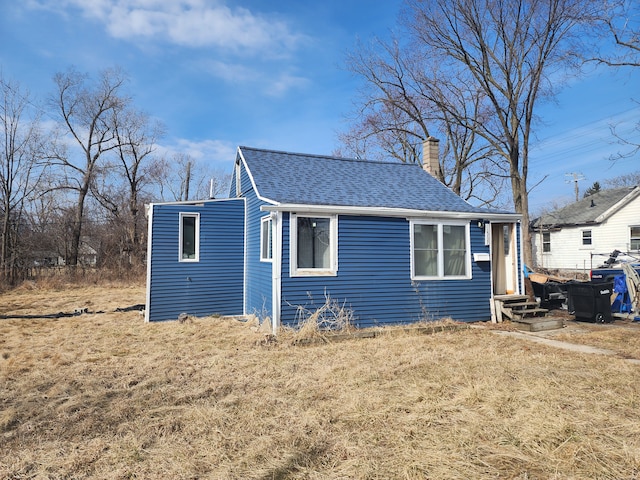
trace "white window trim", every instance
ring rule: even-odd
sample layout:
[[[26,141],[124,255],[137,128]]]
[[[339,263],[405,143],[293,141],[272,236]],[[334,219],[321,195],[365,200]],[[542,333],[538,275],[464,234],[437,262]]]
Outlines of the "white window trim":
[[[592,229],[583,229],[581,231],[580,244],[579,249],[582,250],[594,250],[593,231]],[[591,242],[590,244],[586,244],[584,243],[585,237],[584,238],[585,232],[589,232],[590,236],[589,237]]]
[[[241,175],[241,171],[240,162],[238,159],[235,164],[235,183],[236,197],[240,197],[242,196]]]
[[[412,220],[410,223],[410,258],[411,280],[467,280],[472,278],[471,251],[470,233],[469,222],[444,221]],[[415,271],[414,240],[414,229],[415,225],[431,225],[438,226],[438,276],[416,276]],[[465,226],[465,244],[466,248],[465,257],[465,267],[466,275],[458,276],[444,276],[444,253],[442,248],[443,242],[443,226]]]
[[[272,262],[273,256],[273,225],[272,220],[270,215],[261,218],[260,231],[260,262]],[[267,253],[263,250],[264,242],[264,237],[263,239],[264,231],[264,223],[268,223],[269,238],[269,242],[270,246],[269,251],[272,255],[269,257],[264,255]]]
[[[298,213],[291,213],[290,218],[290,277],[315,276],[337,276],[338,256],[337,252],[338,248],[338,226],[337,215],[326,215],[311,213],[312,214]],[[298,217],[326,218],[330,220],[330,267],[325,269],[317,268],[308,268],[302,269],[297,267],[297,221]]]
[[[178,254],[178,261],[183,262],[190,263],[199,262],[200,244],[200,213],[184,212],[180,212],[179,219],[179,231]],[[195,258],[191,259],[187,258],[183,258],[183,219],[186,217],[191,217],[195,218]]]
[[[542,232],[542,237],[541,244],[542,254],[549,255],[552,253],[551,242],[551,232]],[[549,245],[549,250],[545,252],[544,246],[545,248],[545,243]],[[549,238],[549,241],[547,242],[546,243],[544,239],[547,234]]]
[[[636,239],[639,237],[636,237],[632,236],[632,229],[636,228],[640,228],[640,225],[629,225],[629,231],[628,229],[629,235],[629,244],[628,242],[629,250],[632,251],[636,251],[631,248],[631,243],[632,239]]]

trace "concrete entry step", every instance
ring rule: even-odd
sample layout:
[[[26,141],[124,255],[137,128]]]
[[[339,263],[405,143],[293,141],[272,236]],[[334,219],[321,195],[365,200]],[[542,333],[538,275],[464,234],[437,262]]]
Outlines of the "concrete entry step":
[[[516,320],[512,320],[513,325],[520,330],[534,332],[558,329],[563,328],[564,322],[562,318],[552,317],[535,317],[531,318],[524,318]]]

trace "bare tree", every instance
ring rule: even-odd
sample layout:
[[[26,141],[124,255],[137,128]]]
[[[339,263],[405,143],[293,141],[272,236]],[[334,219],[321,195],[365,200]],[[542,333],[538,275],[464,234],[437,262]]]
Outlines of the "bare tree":
[[[160,201],[182,201],[207,199],[211,197],[217,198],[228,195],[228,191],[231,175],[208,168],[203,162],[197,161],[189,155],[184,153],[175,153],[169,159],[165,158],[154,164],[153,170],[148,173],[153,178]]]
[[[640,186],[640,170],[624,174],[619,176],[604,180],[605,188],[610,188],[629,187]]]
[[[113,128],[113,116],[124,109],[129,104],[129,98],[121,93],[125,81],[122,73],[117,70],[106,70],[100,73],[96,82],[92,83],[87,75],[81,74],[71,68],[68,72],[55,74],[54,79],[57,89],[51,100],[59,118],[61,127],[69,136],[71,144],[79,147],[78,154],[69,154],[69,150],[59,150],[56,155],[55,163],[62,168],[64,175],[56,187],[71,190],[77,193],[77,199],[72,229],[71,245],[67,261],[71,265],[77,265],[85,211],[85,204],[90,187],[106,153],[118,148],[118,138]]]
[[[455,124],[481,138],[491,152],[487,157],[493,159],[490,168],[498,167],[498,176],[505,171],[510,185],[514,209],[523,216],[523,225],[529,225],[528,198],[529,147],[537,104],[542,97],[553,95],[555,85],[561,71],[568,66],[567,55],[574,46],[571,42],[582,18],[591,6],[592,2],[576,0],[408,0],[402,24],[406,26],[407,47],[401,52],[404,66],[410,66],[411,75],[396,75],[400,80],[425,78],[419,85],[429,85],[429,89],[420,90],[420,94],[428,92],[427,98],[437,104],[437,109],[417,107],[418,114],[427,119],[433,116],[434,111],[447,112],[442,122]],[[524,262],[531,262],[532,255],[528,228],[523,228]],[[387,71],[395,71],[399,62],[394,62]],[[421,62],[410,59],[427,58],[429,63]],[[473,104],[475,99],[477,108],[460,108]]]
[[[33,200],[29,202],[26,217],[28,221],[28,234],[25,239],[29,253],[29,258],[34,267],[51,267],[60,265],[60,259],[65,257],[70,244],[69,240],[70,236],[67,231],[72,222],[73,214],[73,208],[68,208],[64,190],[48,190],[43,186]],[[47,182],[46,176],[43,183]]]
[[[588,48],[578,52],[578,58],[585,63],[591,62],[621,69],[640,67],[640,5],[637,1],[623,0],[603,0],[601,9],[585,20],[592,28],[593,35],[587,38]],[[623,147],[624,151],[617,152],[609,158],[613,161],[632,158],[640,151],[640,144],[630,139],[628,134],[620,133],[617,125],[610,125],[611,133]],[[640,134],[640,119],[635,125],[633,131]],[[631,94],[637,94],[635,90]],[[637,97],[634,102],[638,103]]]
[[[32,106],[28,93],[21,90],[19,86],[0,77],[0,210],[2,224],[0,232],[0,274],[5,281],[14,281],[17,266],[25,261],[19,250],[19,245],[23,237],[25,203],[38,187],[44,170],[43,157],[43,137],[38,126],[39,114]]]
[[[581,53],[580,57],[583,61],[594,62],[614,67],[640,67],[640,6],[637,1],[625,0],[602,0],[602,7],[593,13],[591,17],[586,19],[590,24],[592,28],[591,44],[589,49]]]
[[[157,140],[163,133],[163,128],[158,122],[152,122],[146,114],[130,109],[115,112],[111,117],[113,131],[115,134],[117,147],[113,151],[108,161],[99,169],[91,185],[92,193],[103,207],[110,212],[112,219],[122,232],[119,242],[119,252],[114,252],[120,257],[125,255],[130,265],[141,264],[144,250],[144,200],[149,200],[144,194],[144,189],[152,183],[152,173],[156,167],[157,160],[154,154]]]
[[[452,123],[453,105],[478,122],[486,120],[481,92],[465,82],[443,81],[434,58],[416,51],[409,45],[401,46],[400,41],[394,40],[388,44],[378,40],[369,47],[361,46],[348,57],[348,68],[365,80],[365,88],[362,94],[361,106],[351,129],[338,136],[346,151],[336,151],[341,155],[348,154],[370,159],[395,158],[403,162],[422,164],[422,144],[430,136],[444,136],[443,148],[439,160],[439,167],[434,174],[454,191],[467,199],[475,199],[482,203],[491,203],[497,197],[502,181],[497,175],[487,175],[486,168],[492,157],[492,146],[467,126]]]

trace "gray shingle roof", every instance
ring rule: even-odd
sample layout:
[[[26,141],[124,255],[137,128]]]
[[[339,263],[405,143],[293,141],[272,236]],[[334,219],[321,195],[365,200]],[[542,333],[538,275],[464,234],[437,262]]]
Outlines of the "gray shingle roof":
[[[246,147],[238,147],[248,167],[260,196],[281,204],[293,204],[390,208],[473,213],[508,213],[502,211],[490,210],[472,206],[426,172],[419,165],[396,162],[373,162],[363,160],[265,150]]]
[[[562,208],[544,215],[534,221],[533,226],[536,228],[544,227],[548,228],[565,226],[582,225],[596,222],[598,218],[619,202],[621,201],[637,187],[622,187],[624,188],[609,189],[603,190]]]

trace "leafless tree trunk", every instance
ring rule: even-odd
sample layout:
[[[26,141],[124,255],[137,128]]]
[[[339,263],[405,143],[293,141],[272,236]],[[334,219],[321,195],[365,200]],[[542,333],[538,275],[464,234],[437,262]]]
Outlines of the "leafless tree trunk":
[[[51,101],[58,114],[62,128],[79,148],[79,155],[69,154],[65,151],[57,153],[56,163],[64,169],[65,177],[58,187],[75,191],[77,195],[68,263],[73,266],[77,265],[84,218],[85,205],[91,185],[104,154],[118,148],[118,140],[113,128],[112,116],[125,108],[130,101],[120,93],[124,83],[123,74],[116,70],[105,70],[100,74],[97,82],[91,85],[87,76],[72,70],[54,75],[54,80],[57,87],[57,92]]]
[[[0,212],[2,219],[0,246],[0,274],[5,281],[13,282],[18,264],[25,264],[26,260],[19,251],[19,243],[22,239],[24,229],[23,218],[25,203],[38,186],[44,170],[42,136],[38,127],[38,114],[33,112],[31,118],[28,111],[32,109],[31,101],[27,93],[22,91],[17,84],[13,84],[0,76]]]
[[[159,190],[162,201],[185,201],[189,199],[189,186],[191,182],[193,160],[188,154],[174,154],[171,159],[163,158],[153,172],[153,176],[154,182]]]

